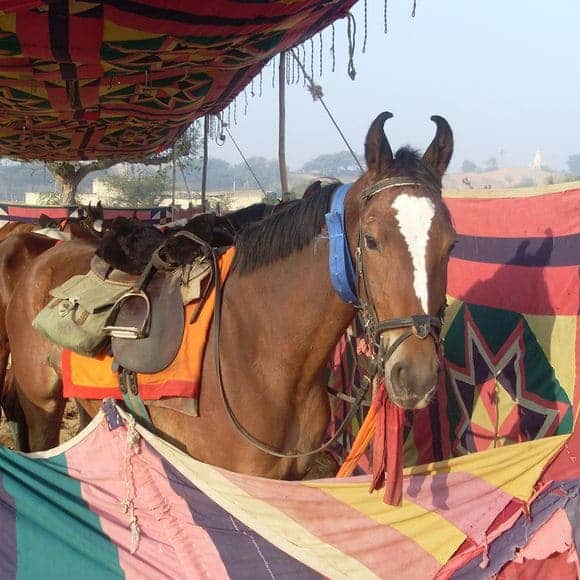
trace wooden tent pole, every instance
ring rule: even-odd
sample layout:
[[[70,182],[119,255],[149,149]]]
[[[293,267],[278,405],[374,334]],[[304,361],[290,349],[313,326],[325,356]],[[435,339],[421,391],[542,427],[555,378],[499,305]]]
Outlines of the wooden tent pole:
[[[286,80],[286,52],[281,52],[279,56],[279,134],[278,149],[279,165],[282,201],[288,201],[289,197],[289,193],[287,172],[285,146],[285,119],[286,115],[285,106]]]
[[[204,118],[204,126],[203,149],[202,181],[201,184],[201,200],[202,212],[206,212],[208,210],[207,205],[206,195],[207,181],[208,159],[208,152],[209,130],[209,120],[207,114]]]
[[[175,221],[176,217],[176,206],[175,208],[176,202],[176,162],[175,143],[172,149],[172,186],[171,209],[171,221]]]

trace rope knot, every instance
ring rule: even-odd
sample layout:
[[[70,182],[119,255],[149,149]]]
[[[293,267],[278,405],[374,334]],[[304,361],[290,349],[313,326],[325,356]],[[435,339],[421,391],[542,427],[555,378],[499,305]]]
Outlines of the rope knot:
[[[324,97],[322,86],[314,83],[310,83],[308,86],[308,89],[314,101],[319,100]]]

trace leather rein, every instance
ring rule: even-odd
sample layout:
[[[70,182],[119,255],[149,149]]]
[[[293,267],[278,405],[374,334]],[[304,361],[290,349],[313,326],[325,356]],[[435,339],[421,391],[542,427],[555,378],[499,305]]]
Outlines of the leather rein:
[[[233,410],[225,388],[222,372],[220,350],[220,337],[223,290],[216,253],[214,249],[205,241],[197,238],[205,255],[211,260],[215,290],[215,307],[213,321],[213,341],[214,359],[220,394],[229,419],[240,435],[254,447],[272,456],[289,459],[295,459],[311,456],[325,450],[337,440],[362,406],[374,378],[380,375],[385,363],[402,343],[413,335],[422,340],[430,335],[438,346],[440,342],[440,331],[442,324],[442,318],[425,315],[421,315],[380,321],[377,316],[375,307],[369,289],[364,260],[362,225],[359,218],[358,240],[355,255],[355,261],[358,285],[363,291],[358,293],[354,288],[354,295],[361,295],[354,307],[361,310],[367,340],[372,348],[371,362],[362,380],[360,389],[350,409],[332,437],[318,447],[308,452],[281,451],[266,444],[255,437],[243,426]],[[425,187],[425,184],[403,177],[383,179],[361,194],[361,210],[372,197],[383,190],[401,186],[418,187]],[[381,339],[384,332],[401,328],[408,328],[385,350]],[[345,235],[346,250],[348,251],[348,243]]]

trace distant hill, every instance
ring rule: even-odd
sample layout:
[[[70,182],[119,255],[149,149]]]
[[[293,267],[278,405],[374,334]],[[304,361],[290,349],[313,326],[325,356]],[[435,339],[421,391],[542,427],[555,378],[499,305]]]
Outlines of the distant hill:
[[[560,182],[566,180],[566,175],[562,172],[558,172],[547,170],[540,170],[527,167],[507,167],[492,171],[459,173],[453,173],[445,175],[443,182],[446,189],[469,189],[471,187],[475,189],[480,189],[488,187],[494,188],[509,188],[528,187],[536,185],[543,185]]]

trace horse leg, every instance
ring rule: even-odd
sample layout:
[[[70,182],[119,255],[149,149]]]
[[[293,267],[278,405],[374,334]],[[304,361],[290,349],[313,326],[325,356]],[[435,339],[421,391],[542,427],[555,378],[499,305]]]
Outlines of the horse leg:
[[[19,400],[26,422],[28,437],[28,446],[30,451],[43,451],[58,446],[59,442],[59,433],[66,403],[65,399],[49,399],[38,404],[36,404],[29,400],[19,392]]]
[[[92,417],[85,409],[78,400],[75,400],[76,405],[78,413],[79,425],[78,432],[80,432],[92,421]]]
[[[51,360],[54,355],[52,346],[44,352],[48,360],[43,361],[44,364],[33,365],[29,364],[21,365],[15,357],[16,390],[18,394],[18,399],[23,412],[27,428],[29,449],[31,452],[42,451],[55,447],[59,444],[59,435],[66,404],[66,400],[62,398],[62,383],[60,375],[52,365]]]
[[[4,384],[4,391],[1,398],[0,405],[4,411],[14,446],[17,451],[29,452],[28,440],[28,436],[25,418],[19,402],[14,382],[14,373],[8,368]]]
[[[16,391],[14,374],[9,365],[10,352],[8,339],[3,328],[0,332],[0,407],[3,411],[6,418],[9,430],[16,450],[24,452],[28,452],[28,440],[26,424],[22,409],[19,403]]]
[[[6,372],[8,367],[8,363],[10,354],[10,349],[8,339],[5,332],[0,328],[0,393],[2,393],[6,387]]]

